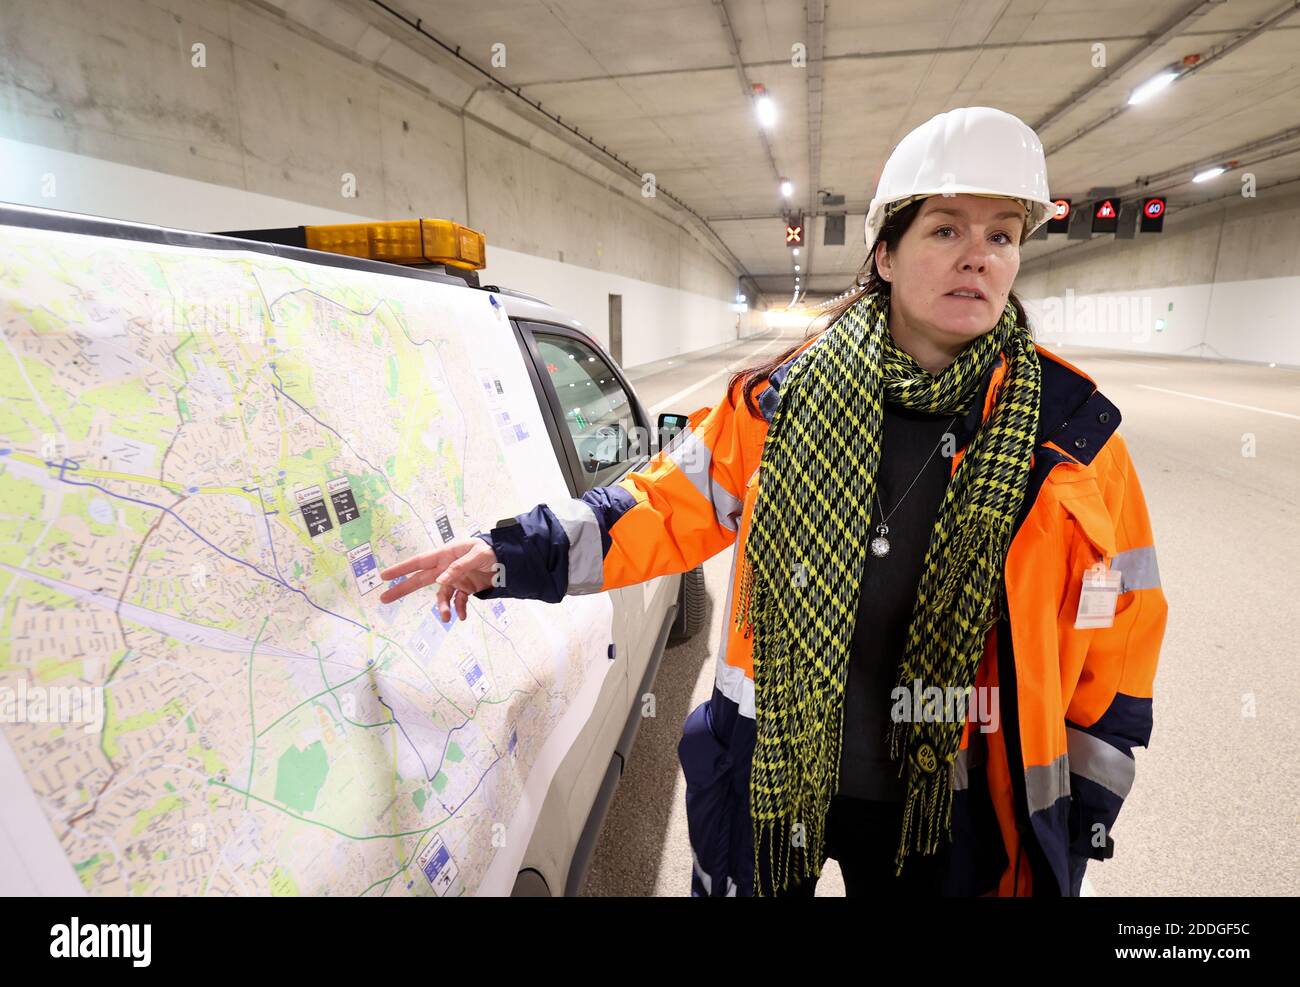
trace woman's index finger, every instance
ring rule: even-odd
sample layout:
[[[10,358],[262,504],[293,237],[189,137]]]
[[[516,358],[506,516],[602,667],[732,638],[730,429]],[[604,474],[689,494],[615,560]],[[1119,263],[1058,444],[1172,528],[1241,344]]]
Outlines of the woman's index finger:
[[[411,556],[382,570],[379,575],[381,579],[386,581],[424,569],[432,568],[440,563],[443,549],[437,549]]]

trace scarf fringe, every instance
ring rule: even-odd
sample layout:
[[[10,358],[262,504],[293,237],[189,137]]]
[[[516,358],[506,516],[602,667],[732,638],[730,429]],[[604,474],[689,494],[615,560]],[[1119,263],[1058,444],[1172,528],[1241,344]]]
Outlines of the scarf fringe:
[[[899,843],[895,860],[896,867],[895,876],[900,876],[909,850],[925,855],[933,855],[939,850],[941,839],[946,841],[951,823],[952,791],[946,765],[941,765],[939,770],[915,781],[909,780]],[[920,772],[914,765],[911,771]]]
[[[739,559],[740,575],[737,584],[733,623],[745,638],[751,638],[753,631],[753,617],[751,610],[753,596],[754,580],[753,568],[742,546]]]
[[[798,815],[755,819],[753,897],[776,896],[807,879],[815,879],[820,877],[825,856],[826,825],[829,814],[829,801],[805,814],[805,820],[800,820]],[[796,847],[794,839],[794,826],[803,821],[803,844]],[[763,847],[768,848],[768,866],[763,867]]]

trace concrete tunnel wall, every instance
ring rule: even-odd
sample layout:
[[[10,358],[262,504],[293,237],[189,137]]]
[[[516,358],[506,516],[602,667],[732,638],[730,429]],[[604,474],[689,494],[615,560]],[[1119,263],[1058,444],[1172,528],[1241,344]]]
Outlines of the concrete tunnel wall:
[[[622,294],[623,365],[631,367],[735,340],[741,318],[731,310],[738,279],[724,252],[682,221],[670,202],[642,200],[638,182],[601,166],[513,112],[507,99],[469,86],[329,0],[293,4],[319,15],[310,30],[268,8],[231,0],[115,0],[110,11],[90,0],[49,0],[0,9],[0,200],[189,229],[214,230],[431,216],[453,219],[486,233],[489,254],[483,280],[535,294],[581,321],[590,334],[608,346],[608,295]],[[192,66],[193,44],[203,43],[206,67]],[[344,174],[355,175],[355,197],[344,196]]]

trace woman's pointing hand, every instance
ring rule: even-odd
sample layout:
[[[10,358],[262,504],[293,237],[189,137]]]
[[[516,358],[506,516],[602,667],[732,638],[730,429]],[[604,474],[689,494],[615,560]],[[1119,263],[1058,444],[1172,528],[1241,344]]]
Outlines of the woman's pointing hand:
[[[453,603],[461,620],[467,619],[466,607],[469,595],[490,587],[497,569],[497,558],[492,548],[481,538],[470,537],[455,540],[438,549],[412,556],[381,571],[380,578],[386,581],[402,576],[407,577],[395,586],[388,587],[380,596],[380,603],[391,603],[423,587],[436,583],[438,587],[436,599],[437,609],[444,623],[450,622],[450,607]]]

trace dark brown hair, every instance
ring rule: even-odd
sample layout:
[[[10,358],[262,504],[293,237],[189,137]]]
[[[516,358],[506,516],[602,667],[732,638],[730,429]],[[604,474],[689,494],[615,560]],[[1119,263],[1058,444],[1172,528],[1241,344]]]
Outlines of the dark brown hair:
[[[845,297],[827,311],[817,316],[810,322],[803,338],[780,354],[767,362],[735,372],[729,380],[728,395],[730,401],[737,384],[743,382],[743,401],[754,416],[762,417],[753,394],[758,386],[769,378],[772,373],[804,346],[834,324],[863,297],[874,292],[881,292],[888,298],[892,284],[881,277],[875,258],[876,252],[874,246],[856,277],[854,286]],[[901,239],[915,220],[926,200],[922,198],[904,206],[888,218],[881,229],[878,240],[884,241],[890,253],[895,251]],[[1015,309],[1018,324],[1030,330],[1027,316],[1019,297],[1012,290],[1007,298]]]

